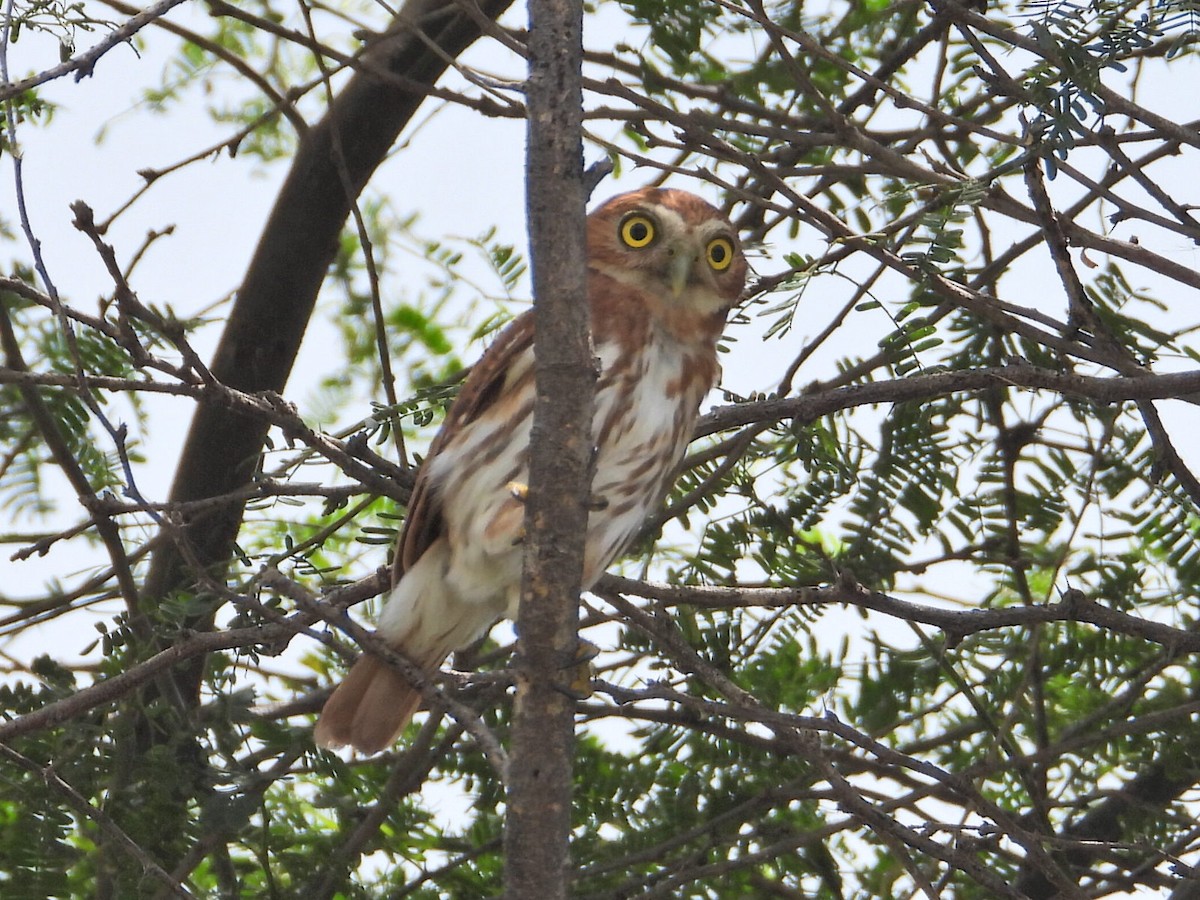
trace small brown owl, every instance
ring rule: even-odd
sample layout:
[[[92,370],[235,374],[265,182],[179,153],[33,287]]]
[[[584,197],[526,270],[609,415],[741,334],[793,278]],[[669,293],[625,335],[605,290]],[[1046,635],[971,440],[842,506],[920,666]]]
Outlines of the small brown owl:
[[[588,292],[593,340],[600,367],[592,421],[596,456],[592,494],[599,501],[589,517],[582,584],[587,590],[636,534],[667,493],[692,433],[701,402],[720,377],[716,348],[727,314],[743,290],[748,267],[732,225],[719,211],[695,195],[677,190],[647,188],[610,198],[587,218]],[[515,617],[520,593],[524,506],[510,485],[526,483],[534,402],[533,319],[529,311],[510,323],[470,373],[419,471],[395,559],[392,589],[378,623],[378,634],[416,664],[434,671],[453,650],[473,642],[503,616]],[[379,659],[364,654],[327,702],[313,735],[318,745],[377,752],[390,744],[416,711],[421,693]]]

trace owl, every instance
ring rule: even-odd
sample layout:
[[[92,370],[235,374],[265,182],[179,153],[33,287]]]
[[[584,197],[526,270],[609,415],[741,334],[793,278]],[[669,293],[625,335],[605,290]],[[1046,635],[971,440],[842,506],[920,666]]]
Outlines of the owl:
[[[587,219],[587,291],[594,351],[599,365],[592,419],[595,459],[582,584],[586,591],[638,533],[648,515],[658,507],[672,483],[692,433],[702,400],[718,381],[717,343],[729,312],[743,290],[748,267],[733,226],[718,210],[693,194],[678,190],[646,188],[610,198]],[[377,623],[378,635],[418,666],[432,672],[454,651],[480,638],[500,617],[516,618],[522,576],[524,505],[520,486],[528,481],[529,446],[534,406],[534,321],[531,310],[512,321],[471,370],[418,472],[393,566],[393,587]],[[421,693],[379,658],[363,655],[326,703],[313,735],[317,745],[374,753],[390,745],[418,708]]]

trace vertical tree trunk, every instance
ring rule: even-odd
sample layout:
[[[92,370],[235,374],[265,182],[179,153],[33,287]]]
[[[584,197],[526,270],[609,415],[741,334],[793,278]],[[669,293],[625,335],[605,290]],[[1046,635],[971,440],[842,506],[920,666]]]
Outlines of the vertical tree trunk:
[[[507,796],[505,891],[509,900],[554,900],[567,897],[575,702],[569,691],[577,653],[578,606],[591,475],[591,420],[596,375],[592,358],[586,297],[585,192],[583,182],[581,131],[582,5],[576,0],[530,0],[527,195],[535,304],[536,403],[532,438],[525,569],[519,620],[518,678]]]

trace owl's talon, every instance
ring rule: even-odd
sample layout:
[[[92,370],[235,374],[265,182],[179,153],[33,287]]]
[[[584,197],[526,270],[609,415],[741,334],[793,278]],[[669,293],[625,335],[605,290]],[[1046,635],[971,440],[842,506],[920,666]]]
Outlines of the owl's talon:
[[[577,645],[575,659],[564,668],[572,669],[572,678],[570,682],[563,690],[565,694],[575,700],[582,700],[592,695],[593,691],[591,684],[595,674],[595,670],[591,663],[598,655],[601,649],[589,641],[580,638]]]
[[[523,503],[527,503],[529,488],[527,484],[516,481],[509,481],[505,487],[509,494],[517,501]],[[609,500],[604,496],[593,494],[589,496],[586,506],[589,511],[601,511],[608,508]]]
[[[577,639],[576,653],[576,657],[572,664],[578,666],[582,664],[589,663],[597,657],[600,653],[600,648],[592,642],[582,638]]]

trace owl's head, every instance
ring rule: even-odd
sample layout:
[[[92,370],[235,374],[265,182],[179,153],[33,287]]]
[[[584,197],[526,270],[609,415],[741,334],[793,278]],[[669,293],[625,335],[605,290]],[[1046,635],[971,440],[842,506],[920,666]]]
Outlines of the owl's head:
[[[610,198],[588,217],[588,265],[621,282],[635,286],[673,305],[705,313],[725,312],[737,302],[745,283],[748,266],[733,226],[721,212],[696,195],[680,190],[649,187]]]

